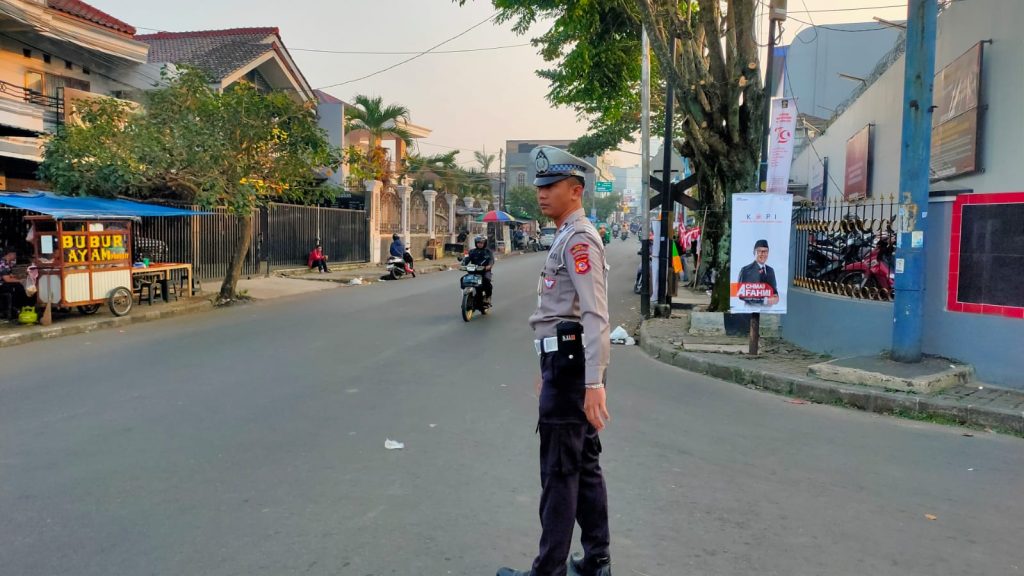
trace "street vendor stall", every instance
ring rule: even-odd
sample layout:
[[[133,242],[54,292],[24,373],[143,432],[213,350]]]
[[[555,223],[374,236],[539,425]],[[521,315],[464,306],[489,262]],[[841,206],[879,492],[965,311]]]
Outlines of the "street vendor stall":
[[[191,266],[187,264],[165,263],[152,265],[134,262],[132,247],[132,226],[143,216],[189,216],[197,212],[122,200],[61,196],[46,192],[0,193],[0,203],[39,214],[24,217],[31,225],[27,239],[34,249],[32,264],[36,277],[37,298],[39,305],[49,304],[59,308],[76,308],[84,314],[93,314],[105,303],[116,317],[128,314],[132,308],[134,288],[133,275],[139,272],[164,275],[165,282],[169,280],[170,272],[179,269],[187,273],[191,288]]]

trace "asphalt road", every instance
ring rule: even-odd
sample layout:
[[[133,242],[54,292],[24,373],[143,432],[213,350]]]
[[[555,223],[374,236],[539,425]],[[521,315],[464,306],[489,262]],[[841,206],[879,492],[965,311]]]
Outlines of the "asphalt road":
[[[505,259],[496,270],[494,314],[465,325],[458,314],[457,271],[371,286],[347,288],[0,350],[0,576],[267,575],[490,575],[502,564],[526,567],[535,552],[539,531],[536,510],[539,488],[533,383],[536,366],[526,319],[533,307],[541,254]],[[733,575],[1024,575],[1024,440],[989,435],[961,436],[964,431],[823,406],[789,404],[782,398],[697,376],[652,361],[636,348],[614,349],[608,396],[613,419],[603,437],[612,519],[614,571],[620,576]],[[622,323],[632,317],[636,242],[611,245],[614,318]],[[405,442],[405,450],[384,450],[386,438]]]

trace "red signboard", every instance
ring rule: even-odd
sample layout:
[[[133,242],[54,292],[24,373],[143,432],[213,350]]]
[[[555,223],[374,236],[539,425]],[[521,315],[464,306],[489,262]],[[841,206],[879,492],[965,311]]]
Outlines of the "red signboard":
[[[846,162],[844,188],[844,197],[847,202],[865,198],[870,195],[871,167],[871,125],[867,125],[847,141],[846,152]]]
[[[995,315],[1024,320],[1024,292],[1020,288],[1024,283],[1024,235],[1020,235],[1020,222],[1024,221],[1024,192],[1007,193],[963,194],[958,196],[953,208],[948,279],[947,307],[949,311]]]

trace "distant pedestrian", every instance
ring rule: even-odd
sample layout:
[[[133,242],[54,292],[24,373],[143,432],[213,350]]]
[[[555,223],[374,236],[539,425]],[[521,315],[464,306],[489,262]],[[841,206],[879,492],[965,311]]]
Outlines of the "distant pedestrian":
[[[309,254],[308,259],[308,267],[312,268],[316,267],[320,273],[330,272],[327,263],[327,257],[323,252],[322,247],[318,241]]]

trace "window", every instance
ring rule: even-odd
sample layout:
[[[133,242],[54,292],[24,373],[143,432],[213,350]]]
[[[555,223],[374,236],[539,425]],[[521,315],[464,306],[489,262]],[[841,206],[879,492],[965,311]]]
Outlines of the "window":
[[[516,181],[518,186],[525,186],[526,184],[526,174],[522,172],[518,172],[516,177]]]
[[[50,74],[46,74],[45,79],[46,95],[56,98],[61,97],[61,88],[69,88],[82,91],[89,92],[91,87],[90,82],[70,77]]]
[[[73,63],[70,61],[65,60],[65,68],[69,70],[73,69]]]
[[[23,49],[23,56],[27,58],[31,58],[32,57],[32,53],[31,49],[27,48]]]
[[[45,89],[44,76],[41,72],[31,71],[27,71],[25,75],[25,89],[29,91],[30,93],[40,95],[44,93]]]
[[[48,64],[51,63],[51,55],[47,54],[43,54],[43,61]]]

